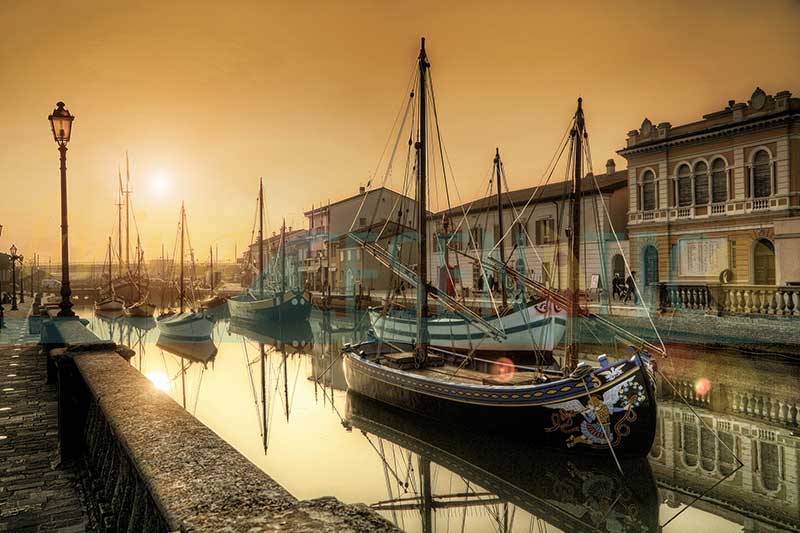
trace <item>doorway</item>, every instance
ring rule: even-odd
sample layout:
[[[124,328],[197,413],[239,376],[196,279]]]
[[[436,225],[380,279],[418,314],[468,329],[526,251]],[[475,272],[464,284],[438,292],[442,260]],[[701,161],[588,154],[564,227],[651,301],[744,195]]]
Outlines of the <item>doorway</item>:
[[[776,281],[775,266],[775,252],[773,243],[767,239],[759,239],[755,244],[753,250],[753,268],[754,284],[759,285],[775,285]]]

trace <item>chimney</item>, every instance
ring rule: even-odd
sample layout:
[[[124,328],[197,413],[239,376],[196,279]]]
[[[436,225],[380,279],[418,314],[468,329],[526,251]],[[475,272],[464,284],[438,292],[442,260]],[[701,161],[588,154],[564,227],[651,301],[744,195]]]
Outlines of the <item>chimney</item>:
[[[365,192],[365,188],[364,186],[360,186],[359,189],[359,194],[364,194]]]
[[[613,158],[612,159],[608,159],[606,163],[606,174],[610,175],[614,173],[615,173],[615,162]]]

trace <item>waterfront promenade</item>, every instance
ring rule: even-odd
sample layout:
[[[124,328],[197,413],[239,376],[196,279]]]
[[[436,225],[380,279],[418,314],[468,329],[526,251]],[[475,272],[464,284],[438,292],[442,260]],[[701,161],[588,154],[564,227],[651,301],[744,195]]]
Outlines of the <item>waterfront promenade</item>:
[[[32,298],[15,311],[6,310],[6,328],[0,329],[0,531],[47,531],[72,532],[91,531],[79,486],[77,468],[61,465],[58,448],[57,407],[56,384],[47,382],[46,357],[37,345],[38,335],[28,334],[26,317]]]

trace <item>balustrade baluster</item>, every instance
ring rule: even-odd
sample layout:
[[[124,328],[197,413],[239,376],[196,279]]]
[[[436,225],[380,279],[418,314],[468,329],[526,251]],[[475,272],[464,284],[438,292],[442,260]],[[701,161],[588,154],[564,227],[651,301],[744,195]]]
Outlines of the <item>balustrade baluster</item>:
[[[794,290],[791,294],[793,305],[792,316],[800,316],[800,291]]]
[[[780,314],[784,316],[792,314],[792,305],[791,294],[789,291],[779,290],[778,292],[780,299],[781,303],[780,310]]]
[[[777,314],[779,307],[779,303],[776,296],[777,296],[776,291],[770,290],[765,289],[764,291],[767,296],[767,300],[769,304],[767,311],[770,314]]]

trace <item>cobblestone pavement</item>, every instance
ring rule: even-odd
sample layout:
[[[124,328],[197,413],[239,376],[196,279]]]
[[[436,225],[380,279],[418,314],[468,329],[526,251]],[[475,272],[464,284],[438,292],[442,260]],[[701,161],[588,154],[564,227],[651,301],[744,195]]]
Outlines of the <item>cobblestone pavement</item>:
[[[79,489],[76,470],[60,468],[57,437],[57,401],[55,384],[46,384],[46,361],[36,345],[30,342],[35,336],[28,335],[26,321],[18,319],[11,320],[7,313],[6,326],[0,335],[0,532],[11,531],[27,532],[56,531],[66,533],[87,531],[88,523]]]

